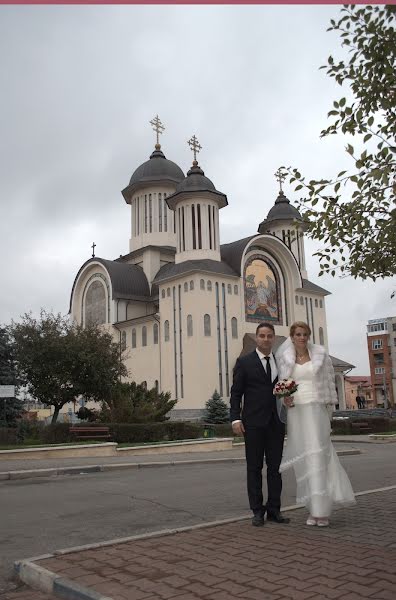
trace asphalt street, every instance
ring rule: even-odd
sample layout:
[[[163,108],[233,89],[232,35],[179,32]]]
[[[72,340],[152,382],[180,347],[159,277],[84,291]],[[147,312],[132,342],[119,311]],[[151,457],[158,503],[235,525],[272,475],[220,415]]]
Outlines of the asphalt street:
[[[184,526],[248,514],[245,486],[245,465],[240,463],[219,463],[128,470],[0,482],[0,593],[11,585],[13,560],[44,554],[62,548],[96,542],[179,526]],[[350,476],[355,492],[396,484],[395,445],[355,444],[363,453],[359,455],[341,457],[341,461]],[[292,472],[284,474],[283,506],[295,504],[295,485]]]

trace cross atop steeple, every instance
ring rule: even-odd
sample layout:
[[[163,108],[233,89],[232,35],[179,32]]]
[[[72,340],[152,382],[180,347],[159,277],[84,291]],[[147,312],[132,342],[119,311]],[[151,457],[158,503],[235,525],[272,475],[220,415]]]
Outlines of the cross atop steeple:
[[[94,241],[91,247],[92,249],[92,258],[96,257],[95,256],[95,249],[96,245]]]
[[[198,164],[196,157],[197,153],[199,153],[202,148],[203,147],[199,144],[198,140],[194,134],[188,142],[187,142],[194,154],[194,157],[193,166],[197,166]]]
[[[282,184],[286,178],[287,174],[282,168],[279,168],[274,175],[276,179],[279,183],[280,188],[280,192],[283,193],[282,186]]]
[[[156,117],[151,120],[150,123],[151,124],[153,129],[156,133],[156,148],[158,151],[161,147],[159,143],[159,135],[162,134],[165,129],[165,127],[161,122],[157,114]]]

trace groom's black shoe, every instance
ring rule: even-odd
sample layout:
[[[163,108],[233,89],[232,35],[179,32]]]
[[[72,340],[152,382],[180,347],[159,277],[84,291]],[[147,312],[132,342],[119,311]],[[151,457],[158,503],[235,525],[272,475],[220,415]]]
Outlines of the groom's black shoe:
[[[290,519],[282,516],[280,512],[281,511],[277,511],[269,512],[267,510],[267,520],[270,521],[278,523],[286,524],[290,522]]]
[[[252,525],[256,527],[259,527],[264,525],[264,513],[261,511],[254,511],[253,517],[252,520]]]

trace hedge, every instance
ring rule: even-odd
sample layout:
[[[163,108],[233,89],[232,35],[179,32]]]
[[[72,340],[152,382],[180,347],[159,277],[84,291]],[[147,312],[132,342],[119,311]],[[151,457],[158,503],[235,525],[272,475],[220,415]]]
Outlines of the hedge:
[[[83,423],[79,425],[73,424],[73,427],[83,427],[108,426],[110,430],[110,440],[119,443],[139,443],[203,438],[205,428],[210,428],[216,437],[233,437],[231,423],[217,424],[206,424],[202,422],[166,421],[158,423],[131,424],[127,423]],[[36,421],[19,421],[17,428],[12,429],[0,428],[0,445],[9,445],[21,443],[25,440],[33,440],[45,444],[57,444],[71,442],[77,439],[70,432],[71,423],[56,423],[47,425]]]
[[[5,445],[12,445],[17,444],[17,429],[15,428],[0,427],[0,445],[4,446]]]
[[[168,422],[154,423],[130,424],[108,424],[110,431],[112,440],[118,443],[138,443],[164,441],[174,440],[193,439],[199,438],[203,436],[203,425],[189,422],[176,422],[166,421]]]

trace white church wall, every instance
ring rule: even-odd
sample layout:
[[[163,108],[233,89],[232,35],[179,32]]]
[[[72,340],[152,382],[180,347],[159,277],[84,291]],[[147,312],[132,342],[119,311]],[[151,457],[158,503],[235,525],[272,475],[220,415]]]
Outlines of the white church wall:
[[[124,361],[129,373],[127,380],[139,383],[146,381],[148,388],[153,388],[158,380],[159,389],[161,389],[160,376],[160,343],[154,343],[154,326],[156,323],[159,328],[157,321],[151,319],[140,323],[121,327],[119,331],[126,333],[126,347],[124,357]],[[134,329],[136,333],[136,348],[133,347],[132,338],[132,332]],[[144,337],[144,327],[147,331]]]

